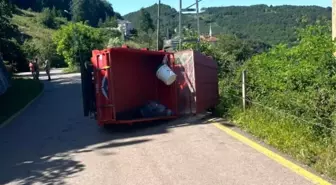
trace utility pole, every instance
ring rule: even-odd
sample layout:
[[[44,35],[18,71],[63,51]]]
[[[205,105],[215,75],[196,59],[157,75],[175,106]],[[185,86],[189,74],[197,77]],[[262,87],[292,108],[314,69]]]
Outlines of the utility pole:
[[[183,49],[182,48],[182,0],[179,0],[179,50]]]
[[[245,112],[246,106],[246,91],[245,87],[246,89],[245,84],[246,76],[246,72],[244,69],[242,72],[242,97],[243,109]]]
[[[336,37],[336,0],[332,0],[332,39],[333,41]],[[334,52],[334,56],[336,56],[336,52]]]
[[[197,39],[197,48],[199,51],[200,45],[200,27],[199,12],[199,0],[196,0],[196,11],[197,25],[198,38]]]
[[[159,46],[160,32],[160,8],[161,0],[158,0],[158,12],[157,10],[158,15],[156,16],[158,16],[157,23],[157,50],[159,50]]]
[[[332,0],[332,39],[334,40],[336,37],[336,0]]]

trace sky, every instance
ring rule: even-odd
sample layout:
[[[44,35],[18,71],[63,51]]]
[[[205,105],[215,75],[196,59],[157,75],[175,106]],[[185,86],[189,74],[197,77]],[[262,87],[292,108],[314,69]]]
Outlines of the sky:
[[[233,6],[231,5],[239,6],[259,4],[276,5],[316,5],[324,7],[332,6],[331,5],[332,0],[202,0],[200,3],[200,7],[225,6]],[[152,5],[158,2],[158,0],[128,0],[130,1],[122,0],[109,0],[113,7],[115,11],[119,12],[122,15],[124,15],[131,12],[136,11],[143,7],[147,7]],[[161,3],[169,5],[176,9],[180,8],[179,7],[179,0],[161,0]],[[183,7],[186,7],[196,2],[194,0],[182,0]]]

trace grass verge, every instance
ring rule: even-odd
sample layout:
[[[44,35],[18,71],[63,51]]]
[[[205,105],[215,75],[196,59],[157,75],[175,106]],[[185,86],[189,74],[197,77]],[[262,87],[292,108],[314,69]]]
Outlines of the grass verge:
[[[19,78],[15,78],[13,79],[12,80],[12,86],[8,89],[6,93],[0,96],[0,125],[3,123],[13,115],[19,111],[25,106],[40,93],[43,89],[43,85],[41,82],[29,79]]]
[[[312,127],[306,123],[300,123],[300,121],[294,119],[271,111],[267,109],[259,107],[252,107],[244,112],[237,108],[232,109],[231,114],[233,121],[244,130],[259,138],[266,143],[291,156],[295,159],[314,169],[319,173],[326,175],[336,181],[336,147],[335,138],[318,136],[312,131]]]

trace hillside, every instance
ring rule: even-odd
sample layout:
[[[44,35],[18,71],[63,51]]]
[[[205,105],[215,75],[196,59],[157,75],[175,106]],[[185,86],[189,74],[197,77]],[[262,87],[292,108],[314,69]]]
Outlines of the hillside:
[[[32,38],[41,40],[49,38],[51,38],[52,34],[57,30],[55,29],[51,29],[47,27],[42,25],[39,21],[39,17],[41,16],[41,13],[23,10],[20,10],[16,11],[12,18],[12,23],[17,26],[22,35],[27,38]],[[58,25],[66,24],[67,20],[63,18],[57,17],[55,19]]]
[[[326,8],[315,6],[277,6],[256,5],[252,6],[241,6],[219,7],[213,7],[205,8],[200,18],[201,31],[204,35],[209,32],[210,23],[212,27],[213,34],[219,34],[223,33],[230,34],[235,34],[240,37],[263,41],[269,44],[288,43],[296,40],[295,34],[295,30],[297,27],[301,27],[305,24],[311,24],[324,17],[329,20],[331,20],[331,8]],[[167,5],[163,5],[161,9],[162,13],[162,32],[166,33],[167,28],[172,31],[178,27],[178,12],[174,9]],[[183,25],[188,26],[192,28],[196,28],[196,24],[195,17],[191,14],[183,16]],[[124,18],[134,23],[136,28],[138,28],[139,11],[126,14]],[[152,6],[145,8],[151,15],[154,22],[157,20],[157,4],[152,5]]]
[[[20,48],[24,54],[24,57],[29,60],[36,57],[41,57],[40,59],[47,57],[53,62],[52,67],[61,67],[65,66],[64,60],[61,56],[57,55],[55,48],[52,41],[52,35],[63,25],[68,23],[67,19],[63,17],[53,17],[53,23],[54,27],[50,28],[42,23],[43,17],[45,16],[43,12],[37,12],[24,10],[20,9],[16,9],[11,19],[11,23],[17,28],[19,32],[19,36],[16,38]]]
[[[41,12],[45,8],[55,9],[56,14],[62,17],[66,17],[70,18],[68,13],[65,13],[65,11],[69,11],[72,15],[71,18],[76,21],[88,21],[88,24],[95,27],[97,26],[100,19],[103,21],[110,17],[116,17],[121,18],[121,15],[117,12],[115,12],[111,4],[106,0],[23,0],[11,0],[18,8],[23,9],[30,9],[37,12]]]

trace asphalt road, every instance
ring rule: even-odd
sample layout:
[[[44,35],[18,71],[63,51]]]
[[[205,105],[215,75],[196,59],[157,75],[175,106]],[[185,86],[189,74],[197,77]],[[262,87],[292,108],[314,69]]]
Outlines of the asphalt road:
[[[41,184],[122,185],[154,185],[158,184],[177,185],[215,185],[219,184],[228,185],[274,185],[289,185],[293,184],[300,185],[311,184],[310,182],[251,148],[227,135],[212,125],[206,123],[201,120],[195,121],[185,119],[168,123],[144,125],[112,132],[98,127],[94,121],[83,117],[81,103],[81,93],[80,78],[78,74],[63,75],[53,71],[53,81],[49,82],[45,81],[45,92],[40,98],[10,124],[0,130],[0,184]]]

